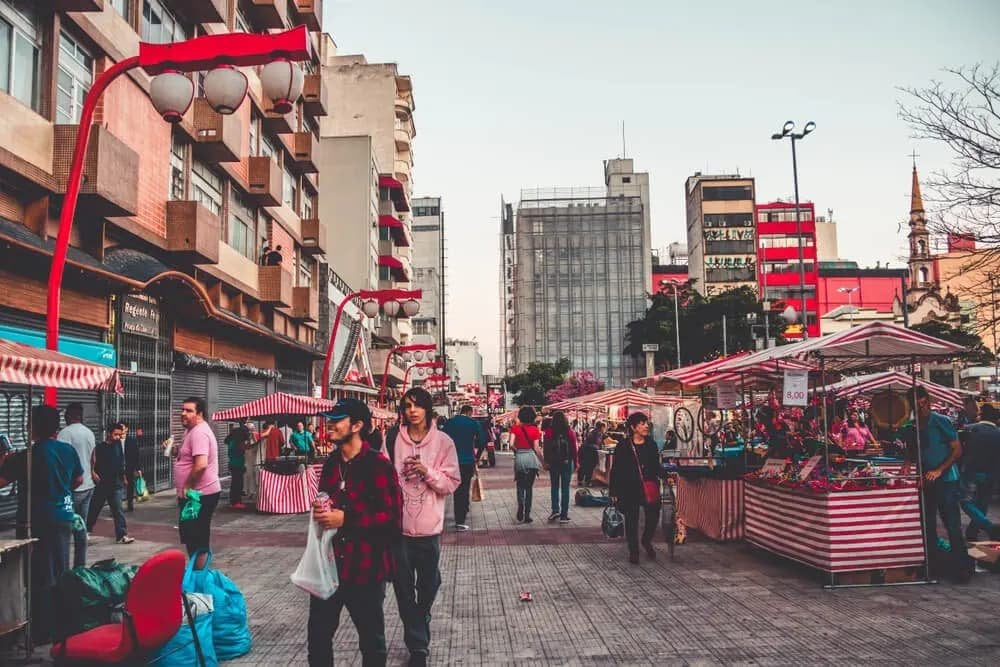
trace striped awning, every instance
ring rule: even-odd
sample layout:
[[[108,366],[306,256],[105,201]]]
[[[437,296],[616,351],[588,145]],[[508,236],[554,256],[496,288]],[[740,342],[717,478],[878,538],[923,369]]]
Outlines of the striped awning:
[[[543,407],[550,409],[570,410],[577,409],[601,408],[613,405],[660,406],[675,405],[683,401],[678,397],[650,394],[632,389],[612,389],[567,399]]]
[[[109,391],[122,394],[123,390],[117,369],[93,363],[54,351],[34,347],[0,338],[0,382],[6,383],[79,390]]]
[[[255,400],[239,406],[215,412],[212,416],[212,421],[222,421],[284,415],[316,415],[322,412],[329,411],[334,406],[335,402],[330,400],[305,396],[301,396],[278,392]]]
[[[908,374],[896,371],[882,372],[844,378],[844,379],[827,387],[827,391],[833,393],[839,398],[844,398],[866,394],[872,394],[886,390],[904,393],[911,391],[915,380]],[[964,397],[973,393],[948,387],[932,382],[916,379],[916,385],[926,389],[933,402],[962,409]]]

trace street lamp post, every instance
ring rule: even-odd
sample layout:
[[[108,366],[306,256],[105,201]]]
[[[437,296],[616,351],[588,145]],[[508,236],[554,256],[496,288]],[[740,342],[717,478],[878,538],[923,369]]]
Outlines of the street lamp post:
[[[301,69],[291,63],[310,59],[312,54],[308,29],[304,25],[290,30],[273,34],[233,33],[203,36],[181,42],[166,44],[139,43],[139,54],[114,63],[97,78],[84,98],[48,281],[47,306],[46,349],[58,351],[61,290],[74,216],[82,184],[85,158],[97,103],[104,90],[119,76],[139,67],[154,78],[150,87],[151,102],[166,122],[176,123],[181,120],[193,101],[195,84],[185,73],[210,70],[204,81],[206,97],[215,111],[225,115],[234,113],[245,97],[248,84],[245,74],[234,68],[264,65],[261,75],[262,90],[268,97],[275,100],[275,111],[288,113],[301,93],[304,77]],[[55,405],[57,401],[57,389],[49,386],[45,391],[45,403]]]
[[[677,364],[677,368],[681,368],[680,334],[679,336],[679,295],[676,283],[666,280],[661,280],[660,283],[661,289],[669,285],[673,289],[674,299],[675,321],[675,337]]]
[[[423,369],[439,369],[445,367],[445,362],[437,360],[438,361],[432,361],[415,363],[407,367],[404,375],[403,386],[404,390],[405,390],[409,381],[410,373],[413,369],[419,369],[418,372],[422,373],[427,372]],[[438,375],[432,375],[427,378],[429,383],[432,379],[439,379],[448,376]]]
[[[801,140],[815,129],[816,123],[812,121],[807,122],[801,133],[794,133],[795,122],[787,121],[784,125],[781,132],[772,135],[772,140],[782,140],[787,137],[791,140],[795,205],[796,231],[798,238],[798,250],[802,323],[803,329],[803,339],[808,339],[808,312],[806,306],[803,238],[797,172],[796,141]]]
[[[387,388],[387,383],[391,358],[396,354],[404,353],[407,354],[412,354],[414,359],[419,362],[422,361],[425,351],[430,357],[430,353],[437,350],[436,344],[412,344],[408,345],[398,345],[390,349],[386,357],[385,365],[379,397],[379,406],[385,408],[385,396]]]
[[[845,287],[847,286],[838,288],[838,292],[844,294],[848,294],[849,304],[850,325],[853,329],[854,321],[854,310],[852,301],[853,293],[859,290],[860,286],[850,287]]]
[[[344,308],[353,299],[358,298],[364,301],[361,308],[363,315],[370,317],[375,317],[381,309],[387,316],[394,317],[401,311],[409,318],[419,313],[419,300],[422,296],[422,290],[383,289],[374,291],[362,290],[347,294],[338,305],[329,341],[321,377],[322,385],[322,394],[324,398],[328,396],[329,386],[330,369],[334,351],[334,346]]]

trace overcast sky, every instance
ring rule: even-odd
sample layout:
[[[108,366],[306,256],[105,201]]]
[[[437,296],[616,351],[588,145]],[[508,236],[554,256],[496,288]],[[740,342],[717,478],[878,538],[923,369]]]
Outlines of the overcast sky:
[[[916,150],[921,173],[948,167],[948,155],[941,147],[913,140],[896,113],[900,86],[919,86],[944,76],[943,67],[1000,61],[1000,0],[809,0],[705,1],[698,4],[673,0],[325,0],[324,23],[343,53],[364,53],[371,62],[398,62],[402,73],[412,75],[416,105],[414,194],[443,196],[448,250],[448,337],[477,338],[485,359],[484,372],[495,372],[499,361],[498,220],[501,196],[516,203],[521,188],[603,184],[602,160],[622,154],[621,122],[625,123],[627,156],[650,174],[653,248],[685,240],[683,181],[695,171],[755,176],[758,203],[792,195],[790,146],[768,139],[787,119],[817,122],[817,130],[799,145],[800,194],[823,214],[832,207],[838,225],[840,257],[873,266],[878,261],[902,267],[904,237],[897,225],[908,217],[911,151]]]

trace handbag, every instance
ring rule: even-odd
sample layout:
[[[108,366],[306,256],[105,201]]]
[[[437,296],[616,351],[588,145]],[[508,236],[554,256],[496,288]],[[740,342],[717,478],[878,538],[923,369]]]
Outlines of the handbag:
[[[620,537],[624,534],[624,517],[620,511],[613,505],[608,505],[603,511],[601,528],[604,535],[608,538],[612,539]]]
[[[651,505],[660,503],[661,498],[659,480],[644,480],[642,467],[634,443],[630,443],[632,447],[633,452],[637,465],[637,469],[641,482],[642,480],[643,500],[646,505]]]

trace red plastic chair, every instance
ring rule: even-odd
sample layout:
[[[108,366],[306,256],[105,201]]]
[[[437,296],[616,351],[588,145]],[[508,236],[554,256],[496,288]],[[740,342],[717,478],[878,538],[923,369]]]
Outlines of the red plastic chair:
[[[53,645],[51,654],[58,664],[75,663],[91,663],[110,664],[121,663],[156,650],[177,633],[182,622],[182,584],[187,558],[180,550],[172,549],[153,556],[138,569],[127,593],[123,623],[103,625],[70,637]]]

